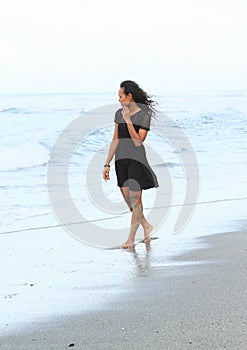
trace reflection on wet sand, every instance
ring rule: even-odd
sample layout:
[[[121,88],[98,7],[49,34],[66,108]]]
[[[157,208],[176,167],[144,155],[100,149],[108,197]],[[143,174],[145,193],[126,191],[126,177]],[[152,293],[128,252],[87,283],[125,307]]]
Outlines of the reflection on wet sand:
[[[133,254],[131,255],[133,256],[136,267],[136,272],[137,276],[145,277],[146,276],[150,274],[151,268],[150,260],[151,246],[150,241],[146,243],[145,244],[145,251],[139,252],[137,252],[135,246],[130,250],[128,251]]]

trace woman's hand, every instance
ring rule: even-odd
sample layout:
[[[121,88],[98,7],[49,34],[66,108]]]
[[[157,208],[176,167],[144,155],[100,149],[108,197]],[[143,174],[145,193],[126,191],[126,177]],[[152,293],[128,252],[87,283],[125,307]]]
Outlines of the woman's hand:
[[[103,174],[103,179],[106,181],[110,180],[109,174],[110,172],[110,167],[104,167]]]
[[[128,107],[124,106],[122,106],[122,111],[123,119],[124,119],[126,123],[131,123],[130,112]]]

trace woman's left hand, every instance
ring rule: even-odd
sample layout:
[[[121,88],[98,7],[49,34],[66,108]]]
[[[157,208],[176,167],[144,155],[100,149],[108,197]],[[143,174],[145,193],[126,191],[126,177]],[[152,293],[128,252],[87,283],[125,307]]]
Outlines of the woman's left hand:
[[[123,119],[124,119],[126,123],[130,123],[131,121],[129,108],[125,106],[122,107],[122,111]]]
[[[109,174],[110,172],[110,167],[104,167],[103,172],[103,179],[106,181],[110,180]]]

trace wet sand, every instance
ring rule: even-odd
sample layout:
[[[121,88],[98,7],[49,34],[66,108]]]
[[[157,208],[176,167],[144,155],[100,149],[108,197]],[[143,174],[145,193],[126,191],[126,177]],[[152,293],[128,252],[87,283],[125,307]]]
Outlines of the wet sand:
[[[147,273],[147,267],[144,260],[139,261],[139,277],[133,279],[130,290],[116,298],[99,311],[93,311],[71,316],[57,317],[42,323],[31,323],[27,331],[1,337],[0,348],[10,350],[21,349],[60,350],[69,348],[85,350],[112,349],[164,349],[168,350],[205,349],[212,349],[247,350],[247,231],[215,234],[215,235],[199,238],[202,244],[200,249],[196,249],[174,258],[174,264],[155,265],[151,272]],[[155,259],[155,255],[148,258]],[[125,254],[134,254],[132,251]]]

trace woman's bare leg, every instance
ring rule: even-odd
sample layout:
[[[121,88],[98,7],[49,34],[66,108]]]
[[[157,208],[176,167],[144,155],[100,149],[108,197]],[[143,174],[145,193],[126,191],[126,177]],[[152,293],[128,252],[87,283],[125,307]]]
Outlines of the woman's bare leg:
[[[143,238],[142,242],[146,243],[150,241],[150,234],[153,229],[153,227],[147,220],[144,215],[142,215],[141,224],[144,230],[144,240]],[[120,187],[120,190],[130,210],[131,212],[132,210],[132,205],[130,200],[129,187]],[[142,193],[141,191],[141,195],[142,197]]]
[[[144,230],[144,240],[143,238],[142,242],[146,243],[150,241],[150,234],[153,229],[153,227],[147,220],[144,215],[142,215],[141,224]],[[124,198],[124,199],[128,206],[131,212],[132,210],[132,205],[130,200],[129,187],[120,187],[120,190]],[[141,191],[141,195],[142,197],[142,193]]]
[[[153,229],[153,227],[147,220],[144,215],[142,215],[141,224],[143,226],[144,234],[144,240],[143,238],[142,242],[146,243],[150,242],[150,234]],[[141,203],[142,201],[142,191],[141,193]]]
[[[143,227],[144,231],[144,238],[142,242],[147,243],[150,241],[150,234],[153,228],[153,226],[148,222],[143,214],[142,196],[142,192],[141,191],[137,192],[129,190],[129,187],[123,187],[121,188],[120,189],[122,194],[129,208],[132,212],[131,229],[129,237],[127,241],[120,247],[125,248],[126,248],[126,245],[129,249],[129,245],[133,247],[134,240],[137,229],[140,223]]]
[[[121,248],[126,249],[132,249],[134,245],[135,235],[141,221],[143,214],[143,209],[141,199],[141,191],[129,191],[129,198],[131,205],[132,209],[131,224],[130,232],[127,241],[121,245]]]

